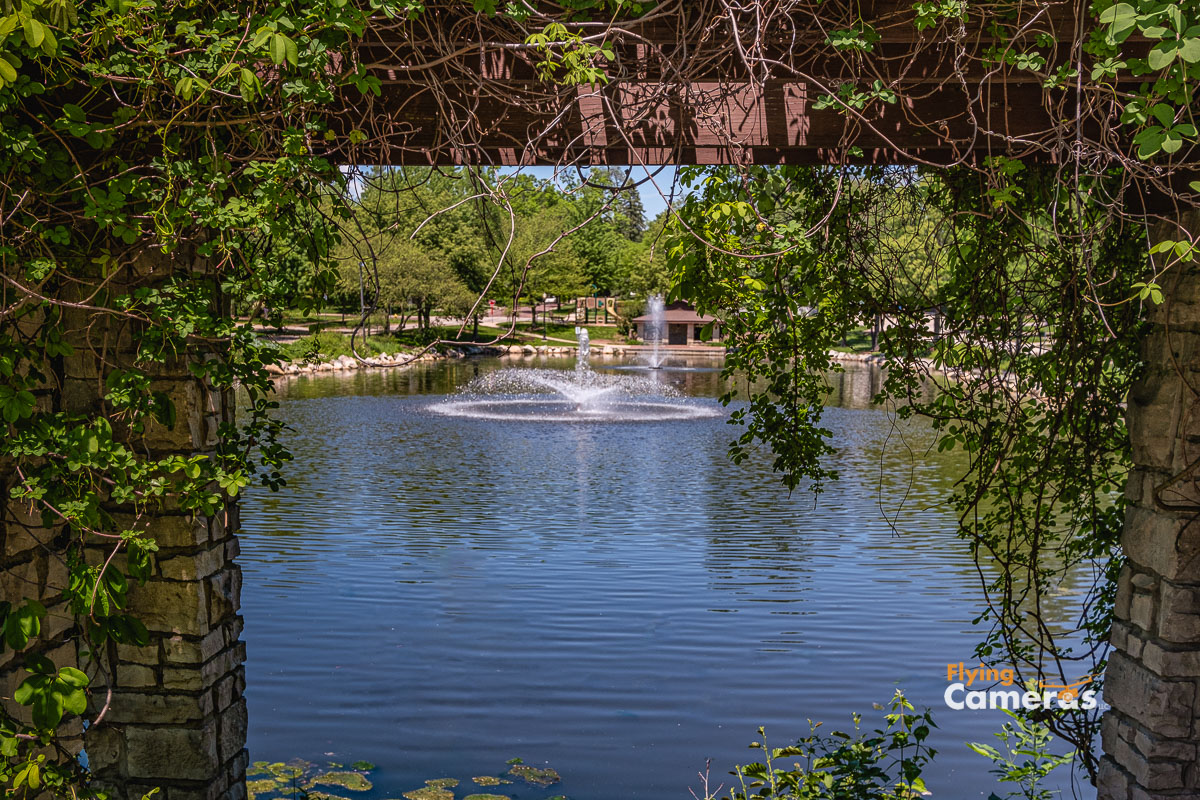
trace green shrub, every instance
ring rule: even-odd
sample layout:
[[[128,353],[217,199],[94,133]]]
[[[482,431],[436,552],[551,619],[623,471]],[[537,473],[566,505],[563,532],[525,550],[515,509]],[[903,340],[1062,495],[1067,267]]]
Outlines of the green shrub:
[[[817,732],[822,723],[810,724],[811,734],[790,747],[770,748],[766,744],[764,728],[757,729],[763,741],[751,743],[750,748],[764,750],[765,763],[757,762],[737,767],[734,772],[739,785],[730,790],[729,800],[747,800],[754,797],[793,800],[907,800],[928,795],[921,772],[937,752],[924,743],[934,725],[929,710],[917,715],[902,693],[897,691],[890,704],[890,712],[884,716],[887,725],[868,734],[859,729],[861,717],[855,713],[853,733],[835,731],[826,736]],[[794,759],[791,770],[775,766],[780,759]],[[715,800],[715,796],[706,793],[705,800]]]

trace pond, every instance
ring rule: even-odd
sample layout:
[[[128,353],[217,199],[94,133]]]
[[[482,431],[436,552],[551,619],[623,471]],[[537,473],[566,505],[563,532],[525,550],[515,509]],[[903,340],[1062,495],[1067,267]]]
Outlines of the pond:
[[[722,383],[711,358],[657,376],[719,414],[639,423],[518,422],[433,413],[430,406],[475,376],[512,364],[497,358],[423,364],[410,370],[293,378],[280,388],[295,461],[283,492],[251,491],[243,503],[242,563],[251,759],[375,762],[374,788],[355,797],[393,799],[433,778],[500,774],[512,758],[556,768],[563,780],[547,790],[515,783],[497,789],[518,799],[565,795],[575,800],[687,798],[711,758],[711,785],[729,784],[731,766],[759,758],[748,746],[760,724],[779,746],[808,732],[808,719],[846,730],[855,710],[874,728],[896,687],[935,713],[938,758],[926,777],[934,797],[984,797],[997,788],[985,762],[962,743],[990,740],[1004,718],[998,712],[949,710],[943,702],[947,663],[968,662],[981,632],[970,625],[980,606],[980,580],[945,500],[962,463],[931,451],[932,433],[869,404],[881,377],[873,368],[853,367],[830,378],[835,388],[826,417],[841,477],[820,496],[787,492],[771,474],[766,452],[735,467],[726,455],[734,430],[716,400]],[[574,361],[540,359],[538,366],[569,369]],[[597,363],[600,373],[629,364]]]

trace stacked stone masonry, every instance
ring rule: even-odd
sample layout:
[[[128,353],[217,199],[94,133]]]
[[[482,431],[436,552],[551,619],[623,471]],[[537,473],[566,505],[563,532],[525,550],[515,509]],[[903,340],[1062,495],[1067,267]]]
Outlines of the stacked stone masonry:
[[[1174,267],[1164,276],[1165,302],[1155,310],[1143,348],[1144,371],[1129,398],[1128,417],[1135,467],[1125,493],[1129,503],[1122,542],[1127,563],[1119,578],[1110,662],[1106,676],[1105,699],[1112,707],[1103,720],[1102,739],[1105,757],[1101,767],[1099,794],[1101,800],[1156,800],[1170,798],[1200,798],[1200,493],[1200,429],[1200,263]],[[1184,231],[1174,226],[1161,226],[1157,238],[1182,239]],[[1200,217],[1195,214],[1184,220],[1184,229],[1200,233]]]
[[[95,659],[81,659],[74,637],[74,623],[60,598],[68,576],[62,551],[68,538],[24,505],[10,502],[3,506],[3,545],[0,575],[3,598],[16,603],[27,597],[44,601],[50,618],[36,647],[61,666],[80,666],[92,677],[92,715],[107,707],[99,723],[84,733],[78,719],[72,724],[97,782],[115,800],[136,799],[157,786],[161,800],[244,800],[247,761],[244,658],[239,611],[241,574],[234,560],[238,553],[236,505],[208,518],[196,518],[171,508],[135,515],[130,508],[109,508],[120,525],[147,531],[158,545],[149,582],[129,588],[129,611],[145,623],[151,636],[145,648],[107,643]],[[174,401],[177,422],[171,429],[152,423],[142,435],[128,437],[140,451],[155,457],[210,452],[216,444],[219,424],[233,421],[230,397],[197,379],[184,360],[152,367],[153,389],[165,391]],[[105,391],[103,376],[133,360],[133,332],[77,312],[69,340],[76,349],[37,396],[41,409],[85,413],[97,411]],[[18,655],[7,649],[0,657],[0,676],[6,708],[20,716],[26,711],[11,701],[15,687],[27,674]],[[0,464],[0,488],[6,497],[15,478],[11,465]],[[86,555],[93,564],[108,558],[111,551],[99,544]],[[121,555],[112,564],[124,567]]]

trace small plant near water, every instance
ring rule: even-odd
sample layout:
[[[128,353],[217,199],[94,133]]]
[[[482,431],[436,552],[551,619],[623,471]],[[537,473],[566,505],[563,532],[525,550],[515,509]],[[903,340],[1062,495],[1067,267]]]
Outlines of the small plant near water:
[[[908,800],[928,795],[921,773],[937,752],[924,743],[935,725],[928,710],[918,714],[901,692],[897,691],[885,716],[886,727],[868,733],[860,730],[861,717],[855,713],[853,732],[835,731],[827,735],[819,734],[820,723],[811,723],[810,735],[787,747],[772,748],[767,745],[764,728],[757,729],[761,738],[749,747],[764,751],[764,761],[737,767],[733,772],[738,784],[729,791],[728,800],[746,800],[753,797],[807,800]],[[720,787],[711,794],[705,786],[704,800],[716,800]],[[792,761],[790,769],[777,765],[784,759]]]
[[[992,761],[996,766],[991,772],[1003,783],[1017,783],[1017,789],[1002,796],[993,792],[988,800],[1009,800],[1016,797],[1025,800],[1051,800],[1059,792],[1045,788],[1041,784],[1052,771],[1073,761],[1076,755],[1075,750],[1062,756],[1048,752],[1054,736],[1045,723],[1027,720],[1013,711],[1005,710],[1011,721],[1006,723],[995,736],[1003,743],[1003,751],[993,746],[980,743],[968,743],[969,748]]]
[[[901,692],[897,691],[884,718],[886,726],[868,733],[860,730],[861,715],[853,714],[854,731],[819,734],[820,723],[810,723],[810,735],[788,747],[768,748],[763,727],[757,730],[762,739],[749,746],[764,752],[764,761],[735,767],[736,784],[729,792],[726,800],[750,800],[757,797],[772,800],[912,800],[930,795],[921,774],[937,753],[924,743],[935,725],[928,709],[919,715]],[[1061,756],[1048,752],[1055,738],[1050,726],[1005,709],[1010,719],[996,735],[1003,747],[968,742],[966,746],[995,764],[991,771],[1001,783],[1017,784],[1004,794],[990,793],[988,800],[1051,800],[1060,793],[1042,785],[1052,771],[1075,761],[1076,751]],[[701,774],[704,797],[692,790],[695,800],[718,800],[722,786],[710,791],[707,771]],[[784,758],[792,762],[789,770],[778,765]]]

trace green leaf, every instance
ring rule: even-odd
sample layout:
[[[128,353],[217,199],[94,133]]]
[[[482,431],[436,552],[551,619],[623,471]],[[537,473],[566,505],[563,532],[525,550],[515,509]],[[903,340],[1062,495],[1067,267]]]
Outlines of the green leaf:
[[[21,21],[26,42],[31,48],[39,48],[45,39],[46,35],[46,29],[40,22],[27,15],[21,15]]]
[[[282,34],[276,33],[271,38],[271,48],[270,53],[272,61],[277,65],[281,65],[287,58],[287,49],[288,37]]]
[[[1151,115],[1155,117],[1163,126],[1169,128],[1174,122],[1175,116],[1174,109],[1164,104],[1160,103],[1153,106],[1150,110]]]
[[[17,73],[11,64],[3,58],[0,58],[0,79],[8,83],[12,83],[16,81],[17,77]]]
[[[57,693],[62,707],[65,712],[77,715],[84,713],[87,705],[87,694],[80,688],[68,688],[61,680],[56,683],[61,685]]]
[[[1200,38],[1185,39],[1178,49],[1178,53],[1179,57],[1189,64],[1193,63],[1200,62]]]
[[[24,660],[26,669],[32,673],[46,675],[53,675],[56,670],[55,666],[52,661],[43,655],[34,653],[30,653],[25,656]]]
[[[1100,23],[1108,25],[1109,29],[1108,37],[1111,42],[1119,42],[1124,40],[1135,27],[1138,15],[1136,9],[1128,3],[1117,3],[1101,13],[1099,19]]]
[[[1163,70],[1175,60],[1177,49],[1175,42],[1165,42],[1155,46],[1149,53],[1147,59],[1150,67],[1155,70]]]
[[[76,688],[83,688],[89,685],[90,682],[86,674],[76,668],[68,667],[64,667],[59,670],[58,679],[67,685]]]
[[[47,689],[36,694],[31,704],[33,724],[37,727],[43,729],[52,729],[58,726],[64,714],[64,697],[58,692],[54,691],[52,687],[48,687]]]

